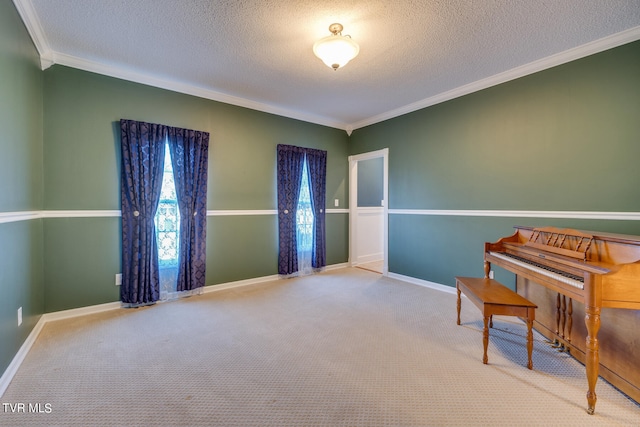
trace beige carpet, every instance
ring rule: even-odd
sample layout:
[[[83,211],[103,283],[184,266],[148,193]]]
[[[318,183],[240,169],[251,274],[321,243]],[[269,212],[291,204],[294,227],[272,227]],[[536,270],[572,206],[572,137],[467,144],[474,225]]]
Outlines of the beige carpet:
[[[386,278],[360,269],[343,269],[312,276],[220,291],[141,309],[124,309],[48,323],[2,398],[3,403],[39,404],[51,413],[14,413],[0,410],[0,426],[423,426],[463,425],[482,426],[552,425],[571,426],[640,425],[640,406],[600,379],[597,386],[598,400],[594,416],[586,414],[586,383],[584,367],[575,360],[548,347],[538,334],[534,339],[534,371],[526,370],[525,328],[517,318],[497,317],[489,346],[489,365],[482,365],[482,321],[478,310],[463,299],[462,326],[455,325],[455,295]]]

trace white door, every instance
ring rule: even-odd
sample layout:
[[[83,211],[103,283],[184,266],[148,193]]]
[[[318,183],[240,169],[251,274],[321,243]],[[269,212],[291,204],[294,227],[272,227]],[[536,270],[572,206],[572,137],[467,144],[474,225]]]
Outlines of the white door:
[[[349,195],[350,227],[349,261],[351,266],[356,266],[378,261],[382,261],[382,271],[383,275],[388,275],[388,202],[388,149],[384,149],[349,157],[350,173],[350,191]],[[381,189],[379,184],[381,180]]]

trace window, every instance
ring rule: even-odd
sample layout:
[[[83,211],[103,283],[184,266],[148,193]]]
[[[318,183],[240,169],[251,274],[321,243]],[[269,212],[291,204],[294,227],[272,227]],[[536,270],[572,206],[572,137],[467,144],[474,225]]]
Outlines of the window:
[[[167,144],[165,152],[163,180],[160,200],[155,218],[156,232],[158,251],[159,268],[177,266],[178,261],[179,227],[179,212],[170,154],[170,151]]]
[[[277,144],[277,156],[278,236],[278,275],[286,276],[310,274],[326,265],[325,230],[325,215],[324,211],[326,186],[326,151],[281,144]]]
[[[309,183],[310,179],[307,162],[306,158],[305,158],[303,167],[300,191],[297,208],[297,216],[296,220],[297,230],[297,237],[298,251],[311,252],[313,245],[314,216],[312,208],[310,189]]]
[[[157,124],[120,119],[122,172],[121,177],[122,221],[122,259],[123,281],[120,294],[123,304],[130,307],[150,304],[162,299],[163,290],[168,289],[178,297],[186,296],[185,291],[201,292],[206,280],[206,213],[209,133]],[[182,240],[192,236],[202,236],[193,244],[182,244]],[[186,203],[189,199],[196,203]],[[172,163],[174,156],[178,161]],[[155,210],[154,216],[148,215]],[[146,237],[154,233],[151,239]]]

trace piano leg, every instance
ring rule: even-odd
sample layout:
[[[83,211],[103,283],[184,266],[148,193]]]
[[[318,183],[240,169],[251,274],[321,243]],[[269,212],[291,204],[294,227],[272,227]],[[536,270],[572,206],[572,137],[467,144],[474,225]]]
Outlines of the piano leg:
[[[566,296],[562,294],[561,301],[561,324],[560,335],[564,340],[565,336],[566,318],[567,318],[566,313]]]
[[[567,315],[567,309],[566,296],[562,294],[561,301],[561,326],[560,335],[563,341],[560,343],[558,351],[562,352],[566,352],[565,341],[567,335],[566,333]]]
[[[547,341],[550,342],[552,347],[556,348],[560,347],[560,343],[557,337],[560,335],[560,330],[561,308],[561,294],[559,293],[557,294],[556,309],[556,322],[555,335],[556,337],[552,340],[554,341]]]
[[[573,311],[572,302],[572,298],[569,298],[568,305],[568,329],[566,338],[567,342],[571,343],[572,324],[573,322],[572,317]],[[569,352],[569,347],[567,347],[567,352]]]
[[[587,329],[586,348],[586,368],[588,384],[589,388],[587,394],[588,407],[587,411],[591,416],[594,412],[597,398],[595,390],[599,372],[599,343],[597,337],[600,326],[600,314],[601,308],[593,306],[585,305],[585,321]]]
[[[560,328],[561,308],[561,294],[559,293],[557,294],[556,311],[556,328],[555,332],[559,337],[560,332]]]

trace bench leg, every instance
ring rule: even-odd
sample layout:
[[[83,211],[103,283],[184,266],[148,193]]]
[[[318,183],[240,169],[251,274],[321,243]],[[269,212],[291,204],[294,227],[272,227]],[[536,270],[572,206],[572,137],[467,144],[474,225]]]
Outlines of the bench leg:
[[[528,363],[528,369],[532,370],[533,366],[532,359],[533,341],[532,326],[533,322],[532,320],[528,318],[526,322],[527,322],[527,341]]]
[[[483,363],[486,364],[488,363],[488,359],[487,352],[489,340],[489,330],[488,325],[490,316],[485,316],[483,320],[484,321],[483,338],[483,344],[484,350],[483,359]]]
[[[460,325],[461,323],[460,319],[461,305],[461,291],[458,286],[457,289],[457,325]]]

